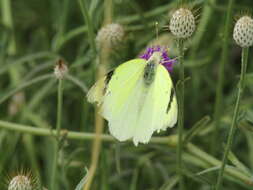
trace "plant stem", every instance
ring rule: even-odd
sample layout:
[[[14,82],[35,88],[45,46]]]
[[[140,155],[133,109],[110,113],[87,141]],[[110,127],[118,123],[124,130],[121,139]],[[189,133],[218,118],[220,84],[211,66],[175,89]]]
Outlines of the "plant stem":
[[[224,155],[223,156],[221,168],[220,168],[218,177],[215,190],[216,189],[217,190],[221,189],[223,178],[223,177],[225,166],[227,162],[227,157],[230,150],[231,146],[233,142],[235,132],[236,128],[237,119],[239,111],[240,104],[241,98],[244,88],[245,84],[244,80],[247,67],[248,53],[248,48],[243,48],[242,51],[241,70],[240,80],[239,82],[238,91],[235,108],[234,110],[234,114],[232,119],[232,123],[230,128],[226,146],[225,149]]]
[[[18,124],[10,122],[0,120],[0,128],[2,129],[14,131],[34,135],[50,137],[51,136],[56,136],[57,132],[56,130],[52,130],[47,128],[46,126],[40,127],[31,126]],[[93,133],[77,132],[65,130],[61,130],[60,132],[61,136],[65,135],[67,139],[76,140],[93,140],[96,136],[97,135]],[[167,137],[153,137],[150,142],[153,143],[163,144],[167,144],[170,146],[176,146],[176,136],[170,136],[169,138]],[[103,141],[111,142],[115,142],[117,140],[110,135],[102,134],[98,135],[100,136]]]
[[[151,17],[154,17],[160,14],[165,13],[170,9],[175,6],[176,2],[171,2],[166,5],[166,4],[153,9],[149,11],[146,11],[144,16],[145,16],[146,20],[147,19]],[[137,14],[126,16],[128,17],[123,16],[125,17],[119,17],[117,20],[117,22],[121,24],[126,25],[126,26],[139,21],[141,19],[138,13]]]
[[[12,17],[11,0],[3,0],[1,1],[2,17],[2,21],[5,26],[10,30],[11,30],[11,39],[8,48],[8,53],[9,55],[13,55],[16,54],[16,45],[14,33],[13,19]]]
[[[90,45],[91,48],[95,56],[96,52],[96,48],[95,37],[93,25],[92,25],[88,10],[86,3],[84,0],[79,0],[79,4],[83,15],[84,17],[85,22],[88,28],[88,37]]]
[[[179,55],[180,73],[180,81],[178,98],[179,102],[179,111],[178,130],[178,137],[177,156],[177,170],[179,178],[179,182],[180,188],[178,189],[183,190],[184,188],[183,176],[182,171],[182,156],[183,142],[182,136],[184,124],[184,62],[183,64],[184,56],[184,41],[180,39],[178,41]]]
[[[89,174],[87,180],[87,181],[83,189],[84,190],[90,190],[99,162],[99,158],[101,149],[102,142],[101,135],[103,132],[104,124],[104,120],[100,114],[99,115],[99,110],[97,107],[95,110],[95,138],[93,142],[91,160],[91,164],[89,170]],[[105,71],[107,66],[109,62],[109,59],[110,51],[106,44],[103,44],[103,46],[98,53],[99,67],[96,74],[96,79],[98,80],[104,76],[106,72]],[[106,25],[112,23],[113,1],[114,0],[105,0],[104,3],[104,25]]]
[[[57,52],[61,47],[61,41],[64,37],[64,35],[66,27],[67,20],[69,12],[69,8],[70,0],[63,0],[61,10],[61,15],[58,19],[57,17],[58,25],[58,30],[55,36],[55,39],[52,45],[52,50],[53,52]]]
[[[40,76],[30,80],[21,84],[16,88],[15,88],[4,95],[0,98],[0,104],[1,104],[16,93],[32,85],[45,80],[52,78],[55,75],[51,74],[47,74]]]
[[[59,151],[60,143],[59,145],[60,139],[61,124],[62,110],[62,101],[63,97],[62,88],[62,81],[63,80],[59,79],[58,88],[57,105],[57,113],[56,130],[56,139],[55,144],[53,164],[52,173],[51,184],[51,188],[52,190],[56,190],[58,189],[57,182],[58,170],[57,172],[58,158]]]
[[[204,3],[203,7],[203,11],[202,11],[200,20],[194,36],[192,40],[192,43],[190,55],[190,60],[199,60],[199,56],[198,51],[199,53],[199,48],[205,36],[208,25],[214,13],[214,9],[209,5],[211,4],[215,4],[217,0],[206,0]],[[191,110],[194,110],[196,105],[198,105],[200,101],[200,97],[201,93],[199,93],[201,85],[202,85],[202,79],[200,79],[201,75],[201,69],[198,67],[196,67],[191,70],[192,86],[193,97],[191,105]],[[197,118],[198,116],[198,112],[193,112],[193,119]],[[198,16],[199,15],[195,16],[197,18]]]
[[[56,136],[56,130],[46,129],[45,127],[41,128],[33,126],[28,126],[0,120],[0,129],[10,130],[16,132],[26,133],[28,134],[49,137]],[[207,153],[203,151],[196,146],[190,143],[185,146],[187,152],[188,152],[195,157],[198,158],[207,163],[207,165],[205,168],[203,165],[196,162],[192,162],[193,165],[197,165],[202,168],[206,169],[212,167],[221,165],[221,162]],[[66,136],[66,139],[83,141],[92,140],[96,138],[96,134],[92,133],[77,132],[64,130],[61,130],[61,135]],[[226,167],[225,170],[226,174],[249,186],[249,187],[253,185],[251,177],[233,167]],[[176,148],[178,143],[177,139],[178,139],[177,135],[171,135],[167,137],[152,137],[149,143],[156,144],[161,144],[166,145],[171,148]],[[110,142],[114,142],[117,140],[110,135],[100,134],[101,141]]]
[[[5,74],[5,72],[9,71],[12,67],[17,67],[23,64],[24,64],[37,60],[37,59],[46,58],[54,60],[54,59],[59,57],[58,55],[48,52],[41,52],[37,53],[31,54],[21,57],[23,58],[20,58],[11,62],[7,62],[7,64],[6,64],[2,66],[1,65],[0,71],[0,75]],[[38,65],[36,68],[39,67]]]
[[[83,92],[84,93],[86,94],[88,91],[88,89],[84,83],[74,76],[73,76],[69,74],[67,74],[66,76],[66,80],[67,79],[77,86],[80,87],[80,88]]]
[[[222,50],[221,61],[219,67],[218,76],[218,80],[216,90],[216,95],[214,111],[214,115],[215,129],[213,133],[212,138],[211,149],[213,153],[215,153],[216,147],[216,143],[220,141],[217,141],[219,128],[220,122],[220,117],[222,113],[222,109],[223,105],[222,106],[223,94],[224,72],[225,65],[226,65],[228,61],[227,57],[228,57],[229,38],[230,30],[230,26],[232,19],[232,10],[234,2],[234,0],[229,0],[229,3],[227,8],[227,12],[225,25],[224,32],[224,40],[222,43]]]
[[[187,151],[187,152],[200,159],[208,164],[209,165],[204,168],[210,168],[216,166],[220,166],[221,164],[221,162],[214,157],[203,151],[196,146],[190,143],[185,147]],[[226,167],[225,169],[225,173],[229,176],[239,180],[245,184],[249,185],[250,188],[253,185],[252,178],[252,177],[242,172],[236,168],[232,167]],[[199,164],[200,167],[204,167],[205,166],[201,166],[201,164],[197,162],[193,163],[194,164]]]

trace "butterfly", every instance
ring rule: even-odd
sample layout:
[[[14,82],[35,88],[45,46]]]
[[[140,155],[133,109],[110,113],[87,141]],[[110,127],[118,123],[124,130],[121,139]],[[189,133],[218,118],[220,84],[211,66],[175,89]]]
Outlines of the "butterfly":
[[[153,133],[156,131],[164,130],[175,125],[177,121],[178,109],[176,96],[170,74],[166,68],[166,64],[170,61],[160,47],[157,48],[149,49],[147,53],[142,56],[142,58],[133,59],[122,64],[115,69],[111,71],[103,78],[97,81],[86,95],[89,102],[93,103],[95,102],[100,108],[100,113],[108,122],[110,133],[117,139],[122,142],[131,138],[136,146],[140,143],[148,143]],[[163,60],[165,64],[162,63]]]

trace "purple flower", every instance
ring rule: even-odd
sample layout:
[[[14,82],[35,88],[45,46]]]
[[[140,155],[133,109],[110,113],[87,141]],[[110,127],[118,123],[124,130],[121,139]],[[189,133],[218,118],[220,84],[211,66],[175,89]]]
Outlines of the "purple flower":
[[[140,54],[140,58],[142,58],[146,60],[147,60],[151,57],[154,52],[161,52],[162,54],[162,58],[160,64],[161,64],[170,72],[172,72],[173,68],[173,65],[176,61],[173,59],[169,58],[167,51],[164,47],[156,46],[152,46],[154,47],[148,47],[145,52],[141,55]]]

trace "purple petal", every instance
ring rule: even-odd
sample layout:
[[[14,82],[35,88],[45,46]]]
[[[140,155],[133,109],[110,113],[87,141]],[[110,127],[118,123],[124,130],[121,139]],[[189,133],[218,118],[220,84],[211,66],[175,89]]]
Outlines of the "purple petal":
[[[169,58],[167,51],[165,47],[157,46],[151,46],[153,47],[148,47],[145,52],[141,55],[139,57],[144,59],[147,60],[151,57],[154,52],[161,52],[162,54],[162,59],[160,63],[161,64],[170,72],[174,71],[173,70],[173,64],[177,62],[173,59]]]

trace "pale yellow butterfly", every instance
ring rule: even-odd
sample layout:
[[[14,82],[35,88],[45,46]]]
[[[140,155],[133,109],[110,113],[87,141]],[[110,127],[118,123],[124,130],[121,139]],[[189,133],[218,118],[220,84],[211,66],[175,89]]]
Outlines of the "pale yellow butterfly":
[[[173,60],[169,59],[165,53],[160,47],[148,49],[150,50],[140,58],[131,60],[124,63],[119,66],[114,70],[110,72],[103,78],[98,81],[89,91],[87,95],[88,101],[92,103],[96,102],[101,109],[101,115],[108,121],[110,133],[121,142],[132,138],[134,143],[137,146],[139,142],[144,143],[148,143],[154,131],[164,130],[168,127],[173,127],[177,121],[178,110],[175,92],[170,75],[166,68],[171,67]]]

